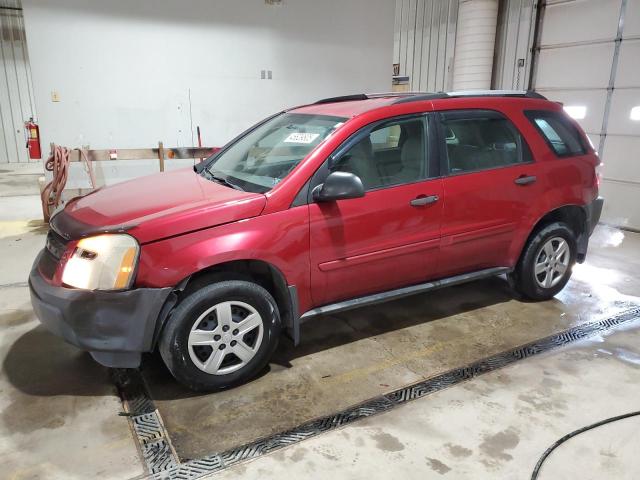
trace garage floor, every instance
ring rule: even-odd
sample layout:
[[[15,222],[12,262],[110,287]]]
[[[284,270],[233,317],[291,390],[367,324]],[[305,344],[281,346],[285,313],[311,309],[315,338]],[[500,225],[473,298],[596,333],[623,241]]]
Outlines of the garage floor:
[[[36,253],[43,247],[47,228],[40,220],[37,179],[41,172],[41,165],[20,165],[0,171],[0,327],[0,479],[42,479],[135,478],[145,474],[127,419],[118,415],[123,409],[115,388],[109,380],[108,370],[98,365],[86,354],[50,335],[38,322],[32,312],[26,280]]]
[[[404,386],[572,327],[623,311],[640,300],[631,294],[640,291],[640,279],[637,275],[640,259],[631,252],[640,250],[640,237],[627,235],[622,246],[609,248],[591,256],[588,264],[578,266],[571,284],[553,301],[542,303],[524,303],[514,299],[505,280],[498,278],[480,281],[390,303],[319,318],[303,326],[301,347],[294,349],[285,343],[281,345],[268,373],[247,385],[213,395],[195,395],[175,383],[158,358],[150,358],[143,370],[148,385],[170,435],[174,447],[181,460],[197,458],[213,452],[220,452],[287,429],[312,419],[327,415]],[[593,242],[600,245],[621,240],[621,232],[601,228]],[[620,254],[618,263],[613,253]]]
[[[243,479],[275,480],[284,478],[369,480],[378,478],[475,480],[480,479],[528,479],[540,455],[555,441],[570,432],[600,420],[640,409],[640,321],[624,329],[529,359],[417,400],[389,412],[371,417],[249,462],[236,465],[212,477],[220,480]],[[578,479],[585,480],[636,480],[640,471],[640,417],[636,416],[595,429],[577,436],[557,448],[542,466],[538,480]]]
[[[498,278],[451,288],[383,305],[316,319],[303,327],[303,345],[295,350],[283,341],[268,372],[246,386],[213,395],[192,394],[175,383],[155,355],[146,358],[141,372],[181,462],[251,442],[468,363],[578,325],[622,312],[640,303],[640,235],[600,226],[594,235],[587,264],[577,266],[571,283],[556,299],[541,304],[525,303],[513,299],[504,280]],[[582,425],[639,408],[637,401],[640,376],[640,324],[628,325],[625,330],[575,344],[510,366],[250,462],[227,469],[220,478],[267,478],[285,475],[325,478],[329,475],[353,477],[378,477],[393,472],[416,478],[526,478],[538,455],[555,439]],[[143,461],[106,370],[93,362],[90,357],[63,343],[40,327],[31,312],[25,280],[33,258],[44,243],[45,226],[34,220],[38,216],[28,172],[0,172],[0,184],[11,183],[10,195],[0,196],[0,255],[3,267],[0,273],[0,470],[10,478],[135,478],[144,474]],[[639,448],[631,434],[640,424],[631,419],[590,433],[563,448],[563,455],[593,455],[579,465],[589,472],[608,467],[608,478],[625,478],[613,473],[638,471],[637,459],[628,454],[628,448]],[[567,468],[560,456],[550,458],[546,470]]]

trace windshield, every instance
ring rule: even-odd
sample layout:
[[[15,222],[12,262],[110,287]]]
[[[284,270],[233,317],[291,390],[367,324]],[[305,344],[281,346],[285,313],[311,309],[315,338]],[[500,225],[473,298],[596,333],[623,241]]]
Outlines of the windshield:
[[[263,193],[271,189],[290,173],[312,150],[335,130],[345,122],[346,118],[320,115],[283,113],[258,126],[215,157],[214,161],[205,168],[202,173],[206,178],[223,183],[231,187],[246,191]]]

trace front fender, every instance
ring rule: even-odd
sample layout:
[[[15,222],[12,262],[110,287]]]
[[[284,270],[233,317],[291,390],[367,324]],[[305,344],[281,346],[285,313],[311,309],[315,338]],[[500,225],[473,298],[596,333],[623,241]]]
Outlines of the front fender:
[[[310,308],[309,287],[309,240],[308,207],[304,205],[283,211],[247,219],[143,245],[141,249],[140,261],[136,278],[136,286],[159,287],[176,286],[185,278],[205,269],[228,262],[240,260],[259,260],[273,265],[283,274],[288,285],[295,285],[299,293],[300,308]]]

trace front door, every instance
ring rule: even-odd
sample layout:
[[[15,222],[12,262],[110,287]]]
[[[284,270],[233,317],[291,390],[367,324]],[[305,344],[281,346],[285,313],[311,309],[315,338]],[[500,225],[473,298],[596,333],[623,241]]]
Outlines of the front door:
[[[427,117],[422,115],[389,120],[367,128],[358,134],[352,146],[331,161],[330,171],[348,171],[360,177],[366,190],[365,196],[361,198],[310,204],[310,249],[312,296],[316,306],[421,282],[431,277],[437,266],[441,216],[443,204],[441,179],[430,178],[428,156],[429,146]]]

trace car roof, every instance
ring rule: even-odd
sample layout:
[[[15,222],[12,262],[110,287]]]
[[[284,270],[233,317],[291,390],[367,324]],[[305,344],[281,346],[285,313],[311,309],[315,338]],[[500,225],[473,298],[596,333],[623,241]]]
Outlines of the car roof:
[[[298,113],[335,116],[349,118],[376,109],[387,106],[420,101],[443,101],[454,98],[478,98],[487,97],[508,99],[529,98],[547,100],[544,96],[532,91],[506,90],[468,90],[466,91],[440,92],[435,93],[423,92],[394,92],[367,94],[357,94],[321,99],[314,103],[293,108],[287,111]]]

